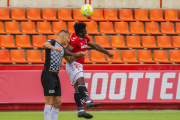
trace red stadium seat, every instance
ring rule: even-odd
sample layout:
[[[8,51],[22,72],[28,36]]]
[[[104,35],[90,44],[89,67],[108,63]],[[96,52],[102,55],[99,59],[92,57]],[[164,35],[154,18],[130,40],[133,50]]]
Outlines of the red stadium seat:
[[[125,46],[124,40],[124,36],[111,36],[111,46],[114,48],[127,48],[127,46]]]
[[[45,41],[46,43],[46,36],[44,35],[35,35],[33,36],[32,37],[32,41],[33,47],[42,48],[44,47],[42,45]]]
[[[169,63],[172,62],[167,59],[167,51],[165,50],[155,50],[153,51],[154,57],[154,61],[161,63]]]
[[[122,61],[130,63],[139,63],[139,60],[138,62],[136,58],[136,54],[135,50],[123,50],[122,53]]]
[[[56,13],[55,9],[47,8],[43,9],[42,10],[42,19],[50,21],[59,21],[56,17]]]
[[[164,10],[164,14],[165,18],[166,21],[180,21],[180,20],[179,20],[177,14],[178,16],[177,11],[178,10],[173,10],[167,9],[169,10]]]
[[[42,21],[43,20],[40,16],[40,9],[38,8],[27,8],[26,11],[27,18],[28,20],[37,21]]]
[[[95,36],[95,43],[96,43],[100,45],[104,48],[111,48],[111,46],[109,44],[108,36]]]
[[[139,21],[151,21],[148,19],[147,10],[145,9],[135,9],[134,12],[135,19]]]
[[[119,9],[119,16],[120,20],[127,21],[135,21],[134,17],[133,19],[132,9]]]
[[[157,46],[161,48],[174,48],[171,44],[170,40],[170,36],[157,36]]]
[[[172,45],[176,48],[180,48],[180,36],[172,36]]]
[[[44,60],[43,62],[41,58],[41,54],[40,50],[27,50],[27,61],[33,63],[44,63]]]
[[[180,50],[169,50],[169,59],[171,62],[180,63]]]
[[[99,27],[101,34],[116,34],[118,33],[114,32],[113,27],[113,23],[111,22],[100,22],[99,25]]]
[[[9,16],[9,9],[7,8],[0,8],[0,20],[6,20],[4,21],[11,20],[11,18]]]
[[[31,46],[30,41],[30,36],[28,35],[16,35],[16,45],[17,47],[26,48],[33,48],[33,46]]]
[[[92,62],[101,63],[107,63],[107,62],[104,57],[104,53],[99,52],[95,50],[91,50],[90,53],[91,57],[90,57]]]
[[[163,34],[159,32],[159,27],[157,22],[146,22],[145,25],[145,29],[146,33],[151,34]]]
[[[114,54],[114,56],[112,60],[106,55],[106,58],[108,62],[115,63],[123,63],[123,62],[120,58],[120,51],[118,50],[109,50],[107,51]]]
[[[29,20],[25,18],[25,15],[24,8],[11,8],[11,19],[16,20],[22,21],[23,20]]]
[[[66,23],[64,22],[52,22],[52,30],[54,33],[58,33],[62,30],[66,30]]]
[[[117,14],[117,9],[104,9],[104,15],[105,19],[107,19],[109,21],[120,21],[120,19],[118,19]]]
[[[1,36],[0,37],[1,43],[1,47],[10,48],[17,48],[17,45],[16,47],[14,43],[14,39],[13,35],[3,35]]]
[[[130,34],[129,30],[128,29],[128,23],[126,22],[115,22],[115,32],[121,34]]]
[[[155,41],[155,36],[142,36],[142,46],[145,48],[157,48]]]
[[[8,50],[0,50],[0,63],[12,63],[12,61],[10,61],[9,56]]]
[[[178,34],[176,33],[175,33],[174,28],[174,23],[170,22],[161,22],[161,33],[165,34]]]
[[[94,11],[91,17],[91,20],[100,21],[108,21],[104,18],[103,13],[103,9],[94,9]]]
[[[144,27],[143,22],[130,22],[130,32],[133,34],[148,34],[144,32]]]
[[[29,34],[38,34],[35,30],[35,23],[33,22],[21,22],[21,29],[22,33]]]
[[[14,34],[21,34],[23,33],[19,31],[19,27],[18,22],[5,22],[5,30],[7,33]]]
[[[146,63],[154,63],[156,62],[152,60],[152,57],[151,50],[138,50],[138,61]]]
[[[151,9],[150,11],[149,9],[150,19],[152,21],[165,21],[163,18],[163,13],[161,9]]]
[[[90,34],[99,34],[97,27],[97,22],[85,22],[86,26],[87,24],[86,30],[87,28],[87,33]]]
[[[15,62],[16,63],[27,63],[29,62],[25,60],[25,57],[24,50],[11,50],[10,52],[11,56],[9,57],[11,57],[11,61]]]
[[[74,19],[72,19],[71,14],[71,9],[58,9],[58,19],[65,21],[74,21]]]
[[[142,46],[140,44],[140,36],[126,36],[126,44],[128,48],[142,48]]]
[[[41,33],[42,34],[55,34],[51,31],[50,22],[37,22],[37,32]]]

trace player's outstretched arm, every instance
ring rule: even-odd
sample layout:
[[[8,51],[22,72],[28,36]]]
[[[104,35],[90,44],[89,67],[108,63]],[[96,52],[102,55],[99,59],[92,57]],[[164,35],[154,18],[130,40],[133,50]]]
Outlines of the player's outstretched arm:
[[[93,42],[89,42],[88,45],[89,46],[94,49],[98,51],[106,54],[107,54],[112,60],[114,55],[111,53],[110,53],[105,49],[100,46],[100,45]]]
[[[76,58],[72,56],[63,56],[68,63],[70,64],[77,59],[78,58]]]
[[[72,46],[67,45],[64,51],[64,55],[67,56],[72,56],[76,58],[82,58],[86,55],[85,54],[84,52],[74,53],[69,51],[73,50],[70,48]]]
[[[70,64],[77,59],[76,57],[72,56],[63,56],[68,63]],[[86,54],[86,52],[77,52],[80,54]]]

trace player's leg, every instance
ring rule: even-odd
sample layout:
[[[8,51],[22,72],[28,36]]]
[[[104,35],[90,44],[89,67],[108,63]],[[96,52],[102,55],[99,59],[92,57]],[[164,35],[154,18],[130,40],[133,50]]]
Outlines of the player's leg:
[[[84,77],[79,77],[76,81],[77,86],[78,84],[78,89],[80,94],[84,99],[86,103],[86,108],[95,107],[101,106],[100,105],[100,103],[95,103],[89,99],[87,88],[85,86],[85,82]]]
[[[80,117],[89,118],[89,119],[93,117],[91,114],[85,112],[83,106],[83,98],[79,93],[78,89],[78,85],[76,84],[74,84],[75,91],[74,94],[74,99],[78,108],[78,115],[76,116]]]
[[[84,99],[86,103],[87,103],[91,102],[88,95],[88,92],[85,86],[85,81],[83,75],[83,73],[81,76],[79,72],[79,77],[76,81],[76,85],[78,86],[78,90],[80,94]]]
[[[53,107],[57,109],[59,109],[61,106],[61,96],[54,96],[53,99]]]
[[[83,98],[79,93],[78,89],[78,85],[76,84],[74,84],[74,88],[75,90],[74,95],[74,99],[76,103],[78,108],[78,112],[83,111],[84,111],[83,104]]]
[[[54,86],[53,79],[54,79],[52,74],[51,72],[47,70],[43,70],[41,76],[41,83],[43,87],[44,91],[45,100],[44,115],[45,120],[50,120],[51,118],[51,110],[53,101],[53,97],[55,92],[54,88],[55,90],[55,84]]]
[[[44,112],[44,116],[45,120],[50,120],[51,116],[51,111],[53,100],[53,96],[45,96],[45,101]]]
[[[51,120],[57,120],[58,118],[59,108],[60,110],[61,104],[61,87],[59,78],[57,73],[53,73],[55,78],[56,78],[55,95],[54,93],[53,102],[53,106],[51,112]]]
[[[57,120],[58,118],[59,111],[61,104],[61,96],[54,96],[53,101],[53,106],[51,112],[51,120]]]
[[[79,63],[75,62],[74,62],[70,64],[68,63],[66,63],[66,69],[71,79],[71,83],[74,87],[75,83],[78,87],[78,90],[81,96],[82,96],[86,103],[86,106],[87,108],[92,107],[96,107],[100,105],[98,102],[97,104],[92,102],[93,101],[90,101],[88,94],[88,92],[85,86],[84,74],[83,69],[83,65]]]

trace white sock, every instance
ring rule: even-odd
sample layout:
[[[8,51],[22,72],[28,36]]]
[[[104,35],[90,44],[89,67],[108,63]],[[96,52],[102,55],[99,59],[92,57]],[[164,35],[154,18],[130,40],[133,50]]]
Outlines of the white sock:
[[[59,109],[57,109],[53,107],[52,106],[51,115],[51,120],[57,120],[58,118]]]
[[[44,110],[44,116],[45,120],[50,120],[51,116],[51,109],[52,105],[45,105]]]

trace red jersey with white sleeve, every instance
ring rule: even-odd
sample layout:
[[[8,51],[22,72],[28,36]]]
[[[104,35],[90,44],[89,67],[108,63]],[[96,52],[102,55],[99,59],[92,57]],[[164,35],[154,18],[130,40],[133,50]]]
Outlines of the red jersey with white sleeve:
[[[73,47],[73,50],[70,52],[76,53],[81,51],[84,52],[86,51],[87,45],[90,41],[90,39],[86,36],[85,38],[81,38],[74,33],[73,34],[70,39],[70,42],[68,44]],[[82,64],[84,63],[84,58],[77,58],[75,61]]]

